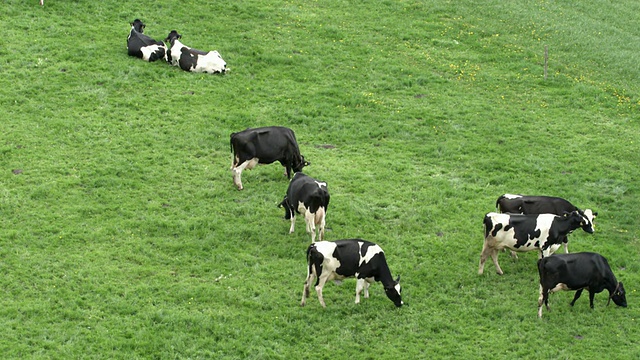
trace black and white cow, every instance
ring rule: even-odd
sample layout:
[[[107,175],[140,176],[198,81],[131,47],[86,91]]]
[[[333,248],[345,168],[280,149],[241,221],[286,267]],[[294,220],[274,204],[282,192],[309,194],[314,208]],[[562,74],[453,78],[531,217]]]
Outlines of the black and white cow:
[[[550,214],[508,214],[491,212],[485,215],[484,222],[485,239],[481,255],[478,273],[483,275],[484,263],[490,255],[499,275],[504,274],[498,263],[498,251],[507,248],[513,251],[522,252],[538,250],[540,257],[545,257],[555,252],[560,247],[563,237],[580,227],[588,233],[593,233],[592,224],[576,210],[568,214],[561,216]]]
[[[222,58],[218,51],[203,51],[191,48],[183,44],[178,40],[182,37],[177,31],[172,30],[164,41],[171,43],[170,49],[167,55],[167,60],[172,66],[177,66],[186,71],[192,72],[217,73],[225,73],[227,70],[226,63]]]
[[[296,212],[303,215],[305,220],[307,233],[311,234],[312,242],[315,242],[316,234],[316,226],[318,226],[318,240],[322,241],[324,237],[326,218],[326,214],[330,199],[330,195],[328,191],[326,182],[319,181],[301,172],[296,172],[291,180],[284,199],[278,206],[285,208],[285,219],[290,219],[291,225],[289,233],[294,233],[295,219]]]
[[[615,304],[623,307],[627,306],[625,290],[622,282],[618,282],[610,267],[606,258],[599,254],[590,252],[568,254],[559,254],[543,258],[538,261],[538,269],[540,277],[540,295],[538,301],[538,317],[542,317],[542,307],[543,303],[549,311],[548,299],[549,294],[561,290],[578,290],[570,304],[572,307],[585,288],[589,291],[590,308],[594,308],[593,302],[595,294],[601,292],[605,289],[609,291],[609,303],[612,299]]]
[[[546,196],[528,196],[509,194],[504,194],[499,197],[496,202],[496,208],[503,213],[528,214],[539,214],[548,213],[558,215],[562,215],[573,211],[577,211],[587,219],[591,223],[593,228],[595,229],[594,221],[598,214],[590,209],[581,210],[563,198]],[[568,239],[566,236],[562,241],[566,253],[568,253]]]
[[[322,241],[310,244],[307,251],[308,274],[305,281],[301,304],[303,307],[309,294],[309,290],[316,277],[315,288],[322,307],[326,307],[322,294],[322,290],[326,282],[332,280],[340,280],[351,277],[357,278],[355,304],[360,303],[360,294],[364,289],[364,297],[369,298],[368,289],[371,283],[380,281],[387,296],[398,308],[404,304],[401,297],[400,277],[393,279],[383,251],[377,244],[361,239],[347,239],[332,242],[328,241]]]
[[[243,189],[241,178],[242,171],[246,168],[250,169],[254,168],[257,164],[268,164],[278,161],[286,168],[286,176],[291,179],[292,172],[300,172],[304,166],[310,165],[300,153],[297,141],[294,132],[289,128],[277,126],[271,126],[244,130],[230,135],[230,142],[232,154],[232,167],[234,184],[241,190]]]
[[[136,19],[130,24],[132,27],[130,33],[127,39],[127,43],[128,55],[137,57],[147,61],[152,62],[161,59],[166,59],[167,48],[163,42],[157,41],[142,33],[146,25],[141,20]]]

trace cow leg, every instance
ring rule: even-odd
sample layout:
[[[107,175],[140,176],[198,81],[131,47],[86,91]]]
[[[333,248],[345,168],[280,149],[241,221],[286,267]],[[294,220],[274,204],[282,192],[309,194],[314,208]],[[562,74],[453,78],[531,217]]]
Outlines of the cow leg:
[[[244,161],[243,163],[238,166],[235,166],[235,162],[232,166],[234,184],[238,187],[238,191],[243,189],[241,178],[242,171],[246,168],[251,169],[255,167],[258,163],[258,158],[252,158],[254,159]]]
[[[365,279],[357,279],[356,287],[356,291],[355,304],[359,304],[360,302],[360,294],[364,289],[365,291],[365,297],[368,297],[368,290],[366,290],[367,284],[366,286],[367,283]]]
[[[319,301],[324,309],[325,307],[326,309],[326,305],[323,298],[322,291],[323,287],[325,284],[327,280],[328,276],[324,276],[322,273],[319,279],[318,285],[314,286],[317,293]]]
[[[319,228],[319,236],[318,234],[319,241],[324,241],[325,223],[326,214],[323,207],[320,207],[316,213],[315,216],[315,221],[317,226],[318,224]]]
[[[478,274],[481,275],[483,274],[484,266],[485,263],[488,257],[491,250],[487,245],[486,240],[485,242],[481,253]]]
[[[291,223],[290,230],[289,229],[289,234],[292,234],[294,232],[295,224],[295,211],[291,211],[290,213],[291,213],[290,219]]]
[[[565,236],[562,241],[563,246],[565,251],[565,253],[569,253],[568,248],[568,238],[569,237]]]
[[[518,256],[516,252],[512,250],[510,250],[510,254],[513,259],[518,259]]]
[[[300,306],[305,306],[306,302],[306,299],[309,295],[310,291],[310,287],[313,282],[315,279],[315,274],[312,272],[310,272],[304,284],[304,286],[302,298]]]
[[[316,242],[315,241],[316,234],[315,229],[315,214],[308,211],[306,211],[305,214],[306,231],[311,234],[312,243]]]
[[[589,290],[589,297],[590,305],[591,309],[594,309],[594,305],[593,302],[595,294],[595,292],[590,289]]]
[[[577,290],[572,301],[570,303],[571,306],[575,306],[574,305],[577,299],[581,296],[583,289],[578,289],[580,290]]]
[[[542,308],[543,304],[545,305],[548,311],[550,311],[549,304],[548,306],[549,289],[546,288],[541,285],[540,286],[540,295],[538,301],[538,317],[541,318],[542,316]]]
[[[503,272],[498,262],[498,250],[492,248],[491,257],[496,268],[496,272],[500,275],[503,275]]]
[[[371,283],[368,281],[365,282],[364,292],[364,296],[365,298],[369,298],[369,290],[368,292]]]

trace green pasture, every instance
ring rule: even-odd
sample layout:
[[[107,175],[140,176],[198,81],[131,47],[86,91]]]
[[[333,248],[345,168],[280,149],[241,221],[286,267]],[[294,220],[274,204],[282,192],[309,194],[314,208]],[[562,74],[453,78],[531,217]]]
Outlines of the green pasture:
[[[292,0],[214,2],[160,0],[155,2],[66,0],[4,0],[0,9],[0,185],[0,353],[3,359],[598,359],[636,359],[640,357],[640,275],[638,221],[640,214],[640,34],[638,1],[536,1]],[[306,272],[305,251],[310,242],[300,218],[293,235],[278,205],[289,184],[279,163],[243,172],[244,191],[237,191],[232,182],[229,134],[247,127],[282,125],[294,129],[303,155],[312,163],[304,172],[327,183],[332,198],[327,215],[327,240],[360,237],[380,244],[394,276],[400,275],[406,307],[395,308],[378,284],[372,285],[370,298],[355,306],[355,280],[324,287],[325,310],[313,292],[305,308],[299,306]],[[538,280],[535,253],[521,254],[517,261],[501,253],[502,277],[489,261],[482,276],[476,275],[483,240],[482,219],[502,193],[560,196],[599,213],[594,234],[577,231],[570,236],[569,251],[595,251],[604,255],[627,290],[628,309],[606,306],[608,292],[596,294],[595,309],[590,309],[586,294],[571,308],[572,292],[555,293],[549,301],[553,309],[537,319]],[[126,55],[126,38],[135,17],[146,23],[145,33],[161,41],[175,28],[187,46],[220,52],[231,71],[224,75],[193,74],[160,62],[150,63]]]

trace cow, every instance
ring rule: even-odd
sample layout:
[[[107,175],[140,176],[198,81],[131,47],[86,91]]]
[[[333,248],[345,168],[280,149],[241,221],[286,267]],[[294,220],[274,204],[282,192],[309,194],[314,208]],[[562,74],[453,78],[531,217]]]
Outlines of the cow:
[[[170,43],[170,50],[168,51],[167,58],[168,63],[174,66],[178,66],[183,70],[191,72],[218,73],[224,73],[228,70],[225,62],[217,51],[203,51],[191,48],[181,43],[180,40],[182,36],[177,31],[172,30],[164,41]]]
[[[581,210],[563,198],[546,196],[528,196],[509,194],[504,194],[499,197],[496,202],[496,208],[503,213],[530,214],[539,214],[548,213],[558,215],[562,215],[574,211],[579,211],[591,223],[593,228],[595,229],[594,221],[598,214],[590,209]],[[562,242],[566,254],[568,252],[568,237],[563,237]],[[512,252],[512,257],[516,254]]]
[[[549,294],[561,290],[577,290],[573,299],[570,304],[572,307],[585,288],[589,291],[590,308],[594,308],[593,302],[595,294],[607,289],[609,293],[608,306],[612,299],[617,306],[627,307],[625,290],[622,282],[618,282],[611,269],[606,258],[597,253],[589,252],[569,254],[559,254],[539,259],[537,265],[540,277],[540,295],[538,301],[538,317],[542,318],[542,307],[543,303],[549,310],[548,300]]]
[[[485,239],[480,259],[478,274],[482,275],[487,257],[491,256],[498,274],[504,274],[498,263],[498,251],[506,248],[518,252],[523,252],[535,250],[539,250],[539,257],[546,257],[553,253],[560,247],[562,239],[568,234],[580,227],[587,233],[593,233],[592,223],[577,211],[562,216],[550,214],[508,214],[492,212],[485,215],[484,222]]]
[[[310,287],[316,277],[315,288],[319,301],[323,308],[327,308],[322,293],[322,289],[327,281],[334,280],[339,281],[346,278],[353,277],[357,278],[355,303],[360,304],[360,294],[364,289],[364,297],[369,298],[368,289],[371,283],[378,281],[382,283],[387,297],[394,303],[396,307],[400,307],[404,304],[401,298],[400,276],[394,280],[388,267],[384,253],[380,246],[368,241],[360,239],[347,239],[334,241],[321,241],[313,243],[307,249],[308,274],[304,284],[301,306],[305,305],[309,292]]]
[[[285,207],[285,219],[290,219],[291,225],[289,233],[294,233],[295,219],[296,212],[303,215],[305,220],[307,233],[310,233],[312,242],[315,242],[316,236],[316,226],[318,226],[318,240],[322,241],[324,238],[326,214],[330,199],[330,195],[328,191],[326,182],[319,181],[301,172],[296,172],[291,180],[284,198],[279,207]]]
[[[291,178],[292,173],[299,172],[306,166],[311,165],[300,153],[297,141],[294,132],[289,128],[277,126],[271,126],[244,130],[230,135],[230,143],[232,155],[232,162],[233,180],[239,191],[243,189],[241,178],[242,171],[246,168],[251,170],[258,164],[270,164],[278,160],[285,167],[287,178]]]
[[[130,33],[127,39],[127,43],[128,55],[137,57],[147,61],[152,62],[161,59],[166,59],[167,48],[163,42],[155,40],[142,33],[146,25],[140,19],[136,19],[130,24],[132,27]]]

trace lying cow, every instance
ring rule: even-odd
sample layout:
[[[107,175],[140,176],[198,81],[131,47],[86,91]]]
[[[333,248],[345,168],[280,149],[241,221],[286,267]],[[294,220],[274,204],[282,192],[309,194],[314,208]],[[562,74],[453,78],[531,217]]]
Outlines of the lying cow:
[[[570,254],[559,254],[543,258],[538,261],[538,269],[540,277],[540,295],[538,301],[538,317],[542,317],[542,307],[543,303],[549,311],[548,299],[549,294],[561,290],[578,290],[570,304],[572,307],[585,288],[589,291],[590,308],[594,308],[593,302],[595,294],[601,292],[605,289],[609,291],[609,299],[607,306],[612,299],[615,304],[623,307],[627,306],[625,291],[623,283],[617,281],[606,259],[598,253],[585,252]]]
[[[577,211],[562,216],[547,214],[530,215],[518,214],[506,214],[493,212],[486,214],[484,220],[485,240],[481,255],[478,273],[482,275],[486,258],[491,256],[498,274],[504,274],[498,263],[498,251],[507,248],[513,251],[522,252],[538,250],[540,257],[545,257],[555,252],[560,246],[563,238],[576,229],[580,227],[588,233],[593,233],[592,223]]]
[[[300,172],[304,166],[310,165],[300,153],[294,132],[288,128],[276,126],[249,129],[236,133],[230,134],[230,142],[232,154],[232,167],[234,184],[241,190],[243,189],[241,178],[242,171],[246,168],[250,169],[254,168],[257,164],[268,164],[278,161],[286,168],[286,176],[291,179],[292,172]]]
[[[146,25],[141,20],[136,19],[130,24],[132,27],[130,33],[127,39],[127,43],[128,55],[137,57],[150,62],[160,59],[166,59],[167,50],[165,45],[162,41],[157,41],[142,33]]]
[[[401,298],[400,278],[393,279],[383,251],[378,245],[362,239],[348,239],[333,242],[323,241],[312,243],[307,250],[308,274],[304,285],[301,306],[305,305],[309,292],[310,287],[316,277],[315,288],[322,307],[326,307],[322,294],[322,290],[326,282],[332,280],[340,280],[350,277],[357,278],[355,304],[360,303],[360,294],[364,289],[364,297],[369,298],[368,289],[371,283],[380,281],[388,298],[398,307],[404,304]]]
[[[171,46],[167,56],[167,60],[172,66],[177,66],[186,71],[192,72],[217,73],[225,73],[227,70],[225,62],[217,51],[203,51],[191,48],[182,44],[179,40],[182,36],[176,31],[172,30],[164,41],[169,42]]]
[[[595,229],[594,220],[598,214],[590,209],[581,210],[563,198],[546,196],[528,196],[508,194],[504,194],[499,197],[496,202],[496,208],[503,213],[530,214],[539,214],[548,213],[558,215],[562,215],[573,211],[577,211],[587,219]],[[568,253],[568,237],[563,237],[562,242],[566,253]]]
[[[324,238],[326,218],[326,213],[330,199],[330,195],[328,191],[326,182],[321,182],[300,172],[296,172],[291,180],[286,194],[279,207],[285,207],[285,219],[290,219],[291,225],[289,233],[294,233],[295,219],[296,212],[303,215],[305,220],[307,233],[311,234],[312,242],[315,242],[316,234],[316,226],[318,226],[318,238],[321,242]]]

